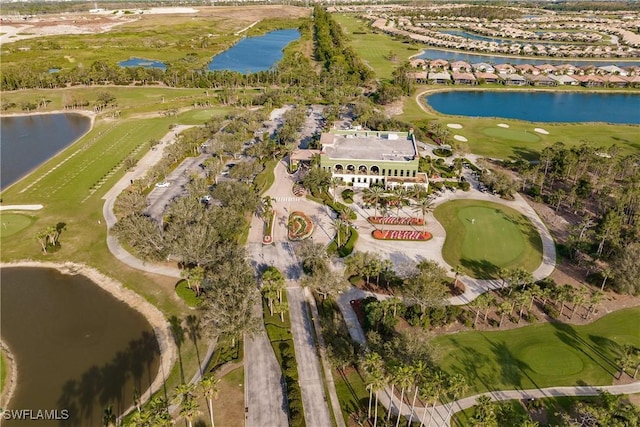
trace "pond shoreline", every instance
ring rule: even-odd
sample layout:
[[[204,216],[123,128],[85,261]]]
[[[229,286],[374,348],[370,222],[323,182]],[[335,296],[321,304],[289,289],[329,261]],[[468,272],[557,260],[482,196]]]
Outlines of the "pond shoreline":
[[[125,304],[130,308],[142,314],[152,328],[159,347],[160,356],[158,372],[148,389],[141,393],[141,402],[145,402],[157,391],[161,389],[177,358],[177,350],[170,334],[170,326],[165,317],[159,310],[140,295],[130,289],[125,288],[123,284],[91,267],[81,264],[70,262],[59,263],[25,260],[5,263],[0,263],[0,268],[20,267],[35,268],[46,268],[55,269],[66,275],[80,275],[84,276],[115,298]],[[15,360],[15,355],[11,354],[12,361],[11,374],[12,385],[7,387],[6,397],[3,391],[2,400],[4,407],[8,406],[15,391],[18,369]],[[118,416],[124,415],[134,409],[133,404],[122,413]],[[3,351],[8,348],[3,342]]]

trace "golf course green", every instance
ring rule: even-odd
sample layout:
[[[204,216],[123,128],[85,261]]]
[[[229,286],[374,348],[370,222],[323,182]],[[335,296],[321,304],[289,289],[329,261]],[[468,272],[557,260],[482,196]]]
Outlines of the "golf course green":
[[[524,216],[515,210],[500,204],[485,201],[469,200],[456,200],[438,206],[433,213],[446,230],[446,238],[442,253],[445,260],[449,265],[462,267],[464,273],[472,277],[483,279],[496,278],[500,269],[520,267],[533,272],[542,262],[542,241],[533,224]]]
[[[625,343],[640,347],[640,337],[637,332],[640,321],[640,308],[634,308],[614,312],[588,325],[576,326],[557,322],[540,324],[504,331],[485,332],[475,331],[437,337],[430,343],[440,349],[442,355],[440,365],[447,372],[464,374],[470,383],[469,395],[490,390],[516,389],[587,384],[594,385],[610,385],[619,371],[618,361]]]
[[[27,227],[32,224],[33,220],[31,217],[25,215],[14,213],[4,213],[0,213],[0,238],[10,236]]]

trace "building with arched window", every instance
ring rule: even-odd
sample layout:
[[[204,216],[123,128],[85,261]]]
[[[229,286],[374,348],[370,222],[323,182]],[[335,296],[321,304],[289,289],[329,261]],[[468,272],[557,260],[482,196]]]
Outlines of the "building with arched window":
[[[340,178],[347,184],[351,183],[355,187],[367,187],[377,184],[387,187],[423,185],[426,189],[428,185],[427,174],[419,172],[419,156],[413,132],[371,131],[338,130],[321,134],[320,167],[327,171],[331,172],[332,176]]]

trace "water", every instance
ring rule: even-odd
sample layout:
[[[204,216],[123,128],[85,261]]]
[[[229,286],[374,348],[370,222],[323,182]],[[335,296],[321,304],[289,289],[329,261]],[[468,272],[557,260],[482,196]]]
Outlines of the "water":
[[[55,269],[11,267],[0,270],[2,339],[9,347],[17,360],[18,383],[8,409],[57,410],[69,410],[69,419],[65,421],[2,421],[2,427],[83,426],[101,426],[103,409],[112,404],[114,413],[119,414],[132,405],[134,388],[142,392],[146,390],[158,371],[158,344],[150,326],[142,315],[116,299],[85,277],[78,275],[63,275]]]
[[[504,63],[517,64],[527,64],[538,65],[547,63],[554,64],[572,64],[578,66],[582,66],[590,64],[594,64],[598,66],[611,65],[616,65],[621,67],[628,66],[640,66],[640,58],[636,58],[631,60],[621,60],[614,58],[596,61],[592,59],[554,59],[552,58],[538,59],[518,57],[510,57],[490,55],[474,54],[458,51],[449,51],[434,49],[426,49],[416,58],[431,59],[429,60],[442,59],[449,61],[456,61],[461,60],[470,63],[484,62],[496,64]]]
[[[497,117],[524,120],[535,122],[606,122],[620,124],[640,124],[640,95],[628,93],[579,93],[557,92],[507,92],[485,91],[452,91],[432,94],[426,97],[428,104],[438,112],[446,114],[479,117]]]
[[[162,62],[148,59],[136,58],[131,58],[131,59],[124,61],[119,62],[118,65],[121,67],[135,67],[152,68],[156,68],[164,70],[166,69],[166,65]]]
[[[243,74],[269,70],[283,58],[283,49],[290,43],[300,38],[300,31],[293,29],[279,30],[270,32],[262,36],[245,38],[229,49],[215,56],[208,65],[208,69],[212,71],[221,70],[226,70],[238,72]]]
[[[90,119],[80,114],[64,113],[60,114],[48,114],[21,116],[10,116],[0,117],[0,188],[3,189],[25,176],[32,170],[72,143],[89,130],[91,123]]]

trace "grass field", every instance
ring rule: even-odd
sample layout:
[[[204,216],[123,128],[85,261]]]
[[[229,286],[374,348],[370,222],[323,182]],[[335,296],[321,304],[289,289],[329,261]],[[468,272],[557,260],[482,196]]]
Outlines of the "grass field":
[[[575,326],[559,323],[546,323],[500,332],[468,332],[437,337],[431,342],[442,353],[440,365],[447,373],[463,373],[470,384],[469,395],[492,390],[538,388],[554,386],[591,385],[609,385],[619,370],[616,361],[624,344],[640,346],[640,336],[638,329],[640,322],[640,308],[633,308],[612,313],[589,325]]]
[[[21,214],[6,212],[0,212],[0,238],[10,236],[29,226],[34,221],[34,217]]]
[[[526,131],[511,129],[507,129],[499,127],[489,127],[482,130],[483,134],[491,138],[495,138],[508,141],[528,143],[534,143],[540,141],[541,138],[532,131]]]
[[[4,390],[4,388],[7,377],[7,372],[8,362],[6,361],[6,357],[3,351],[0,351],[0,395]]]
[[[463,200],[456,200],[439,205],[433,213],[445,229],[447,234],[442,253],[446,262],[453,266],[460,265],[466,274],[476,278],[495,278],[500,268],[522,267],[530,271],[536,270],[542,260],[542,241],[536,229],[528,219],[515,210],[500,204],[485,201]]]
[[[393,70],[408,60],[410,56],[420,53],[421,47],[411,44],[396,40],[384,34],[374,33],[369,26],[367,22],[348,15],[333,14],[333,17],[341,26],[344,32],[350,40],[349,44],[362,60],[372,68],[377,78],[390,79],[392,75]]]

